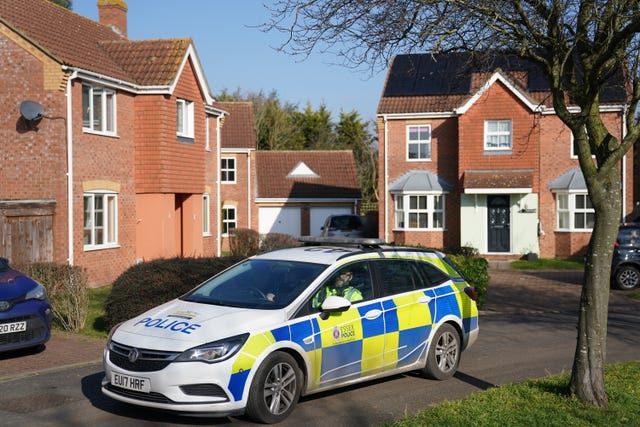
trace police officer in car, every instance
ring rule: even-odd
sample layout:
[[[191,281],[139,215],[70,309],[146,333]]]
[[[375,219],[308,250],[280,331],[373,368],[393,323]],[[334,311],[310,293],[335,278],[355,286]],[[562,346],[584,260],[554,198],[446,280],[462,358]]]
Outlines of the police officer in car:
[[[326,285],[314,296],[312,303],[313,307],[315,308],[319,307],[326,298],[331,295],[344,297],[351,302],[355,302],[363,300],[363,296],[361,292],[350,283],[353,278],[353,273],[349,270],[341,270],[338,274],[332,284]]]

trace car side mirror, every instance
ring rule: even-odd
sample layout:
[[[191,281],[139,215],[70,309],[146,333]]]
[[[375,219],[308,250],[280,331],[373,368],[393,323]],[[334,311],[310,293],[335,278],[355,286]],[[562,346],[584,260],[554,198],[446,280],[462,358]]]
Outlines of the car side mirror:
[[[322,320],[326,320],[330,314],[335,313],[347,311],[351,306],[351,302],[345,298],[338,296],[332,295],[327,297],[324,301],[321,306],[321,312],[320,317]]]

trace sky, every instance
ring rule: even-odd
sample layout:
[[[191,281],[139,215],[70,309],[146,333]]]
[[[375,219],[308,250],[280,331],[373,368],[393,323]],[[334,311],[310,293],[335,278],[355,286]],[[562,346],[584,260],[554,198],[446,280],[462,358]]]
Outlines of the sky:
[[[341,111],[348,112],[356,110],[363,120],[374,120],[379,98],[382,92],[386,70],[373,74],[367,69],[354,70],[341,65],[342,59],[329,54],[314,53],[305,59],[278,52],[273,48],[283,42],[285,35],[276,32],[266,33],[255,27],[268,21],[270,13],[262,6],[270,0],[125,0],[128,7],[127,23],[129,40],[192,37],[213,96],[225,90],[232,92],[239,88],[242,94],[262,91],[267,94],[275,90],[281,102],[297,105],[302,111],[309,102],[315,110],[323,103],[332,114],[332,119],[337,122]],[[97,0],[72,0],[72,11],[94,20],[98,20]]]

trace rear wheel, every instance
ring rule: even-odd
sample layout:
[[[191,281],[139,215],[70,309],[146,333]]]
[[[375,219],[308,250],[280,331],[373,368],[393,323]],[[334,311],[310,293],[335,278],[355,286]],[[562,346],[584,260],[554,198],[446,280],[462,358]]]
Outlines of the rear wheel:
[[[616,287],[622,290],[630,290],[636,288],[640,283],[640,271],[635,266],[629,265],[625,265],[617,270],[615,278]]]
[[[293,410],[298,400],[301,391],[302,381],[302,373],[295,359],[289,354],[282,352],[275,352],[267,357],[257,370],[249,392],[249,396],[246,410],[248,416],[260,422],[267,423],[278,423],[285,419]]]
[[[458,367],[460,361],[461,345],[460,337],[457,330],[451,324],[443,324],[437,331],[432,341],[427,358],[427,362],[425,368],[421,370],[422,374],[430,378],[438,380],[443,380],[449,378],[454,375]]]

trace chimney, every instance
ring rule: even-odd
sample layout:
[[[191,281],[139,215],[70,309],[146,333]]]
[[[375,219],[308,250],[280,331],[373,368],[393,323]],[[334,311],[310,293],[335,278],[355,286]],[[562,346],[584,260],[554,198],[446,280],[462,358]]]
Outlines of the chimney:
[[[124,0],[98,0],[97,4],[99,12],[99,22],[104,25],[108,26],[115,32],[126,39],[127,37],[127,6]]]

